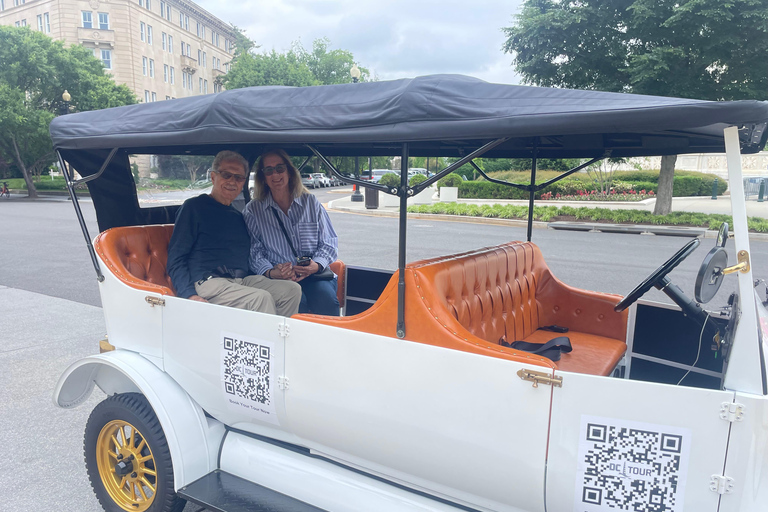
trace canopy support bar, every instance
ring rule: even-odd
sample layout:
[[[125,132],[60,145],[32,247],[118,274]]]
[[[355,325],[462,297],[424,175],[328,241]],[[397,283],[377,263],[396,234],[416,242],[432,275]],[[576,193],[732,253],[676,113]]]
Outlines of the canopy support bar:
[[[530,242],[532,237],[532,229],[535,193],[535,183],[537,166],[538,146],[538,139],[534,140],[532,159],[531,176],[529,198],[528,225],[527,223],[527,241]]]
[[[308,156],[297,169],[300,173],[301,172],[303,168],[307,165],[307,163],[311,160],[312,156]]]
[[[413,195],[417,194],[451,172],[476,158],[481,156],[488,151],[509,140],[510,137],[497,139],[486,144],[440,171],[425,181],[413,187]]]
[[[74,174],[72,177],[73,181],[73,185],[77,185],[82,183],[86,183],[94,180],[100,177],[106,169],[111,162],[114,156],[119,148],[113,148],[107,157],[105,161],[100,169],[96,174],[82,178],[78,180],[74,180]]]
[[[314,147],[307,144],[306,147],[310,149],[329,169],[333,174],[344,182],[375,189],[391,195],[397,195],[393,193],[394,189],[368,181],[361,180],[356,178],[350,178],[342,175],[334,165],[322,154]]]
[[[76,184],[73,179],[74,175],[74,170],[67,166],[60,152],[57,150],[57,156],[67,184],[67,188],[83,234],[85,238],[87,248],[97,275],[97,279],[100,283],[105,280],[100,268],[83,215],[74,187]],[[116,151],[114,148],[99,174],[102,173],[109,161]],[[78,180],[79,183],[84,180]]]
[[[402,150],[399,195],[400,202],[399,213],[399,236],[398,259],[398,297],[396,336],[402,340],[405,336],[404,306],[405,292],[405,278],[406,248],[407,208],[408,169],[409,151],[409,147],[408,143],[403,143]]]

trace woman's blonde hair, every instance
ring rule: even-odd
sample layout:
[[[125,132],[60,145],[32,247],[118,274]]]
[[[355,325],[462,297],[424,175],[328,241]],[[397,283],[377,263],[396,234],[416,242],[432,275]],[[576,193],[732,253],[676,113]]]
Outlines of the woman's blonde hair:
[[[266,183],[263,171],[265,157],[271,154],[279,156],[286,165],[289,178],[288,187],[293,198],[297,198],[308,192],[301,182],[301,177],[299,171],[293,164],[290,157],[285,150],[278,148],[274,148],[266,151],[259,157],[254,167],[255,177],[255,186],[254,199],[258,200],[262,200],[266,199],[269,193],[269,188]]]

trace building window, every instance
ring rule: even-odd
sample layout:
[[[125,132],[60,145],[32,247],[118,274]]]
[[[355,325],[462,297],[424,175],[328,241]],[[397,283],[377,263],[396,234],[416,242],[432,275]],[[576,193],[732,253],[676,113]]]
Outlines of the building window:
[[[151,98],[152,102],[156,102],[157,100],[156,92],[152,92],[151,94]]]
[[[98,13],[99,27],[100,30],[109,30],[109,14],[107,13]]]
[[[188,84],[188,88],[191,92],[193,89],[193,75],[190,73],[187,74]]]
[[[155,73],[154,59],[149,59],[149,76],[154,79]]]
[[[169,3],[166,7],[166,18],[170,21],[172,21],[171,11],[171,7]]]
[[[149,103],[150,101],[150,92],[147,90],[145,90],[145,103]]]
[[[184,17],[184,26],[185,30],[189,31],[189,17],[190,16],[186,15]]]
[[[44,13],[44,21],[45,33],[51,33],[50,17],[48,12]]]
[[[204,87],[204,93],[207,94],[208,92],[208,81],[206,80],[205,79],[203,83]]]
[[[149,10],[151,10],[151,0],[145,0],[146,4],[146,8]]]
[[[142,57],[142,67],[143,75],[146,76],[148,75],[148,61],[147,57]]]
[[[170,100],[171,98],[170,96],[166,95],[165,100]]]
[[[146,33],[146,27],[144,22],[140,22],[140,40],[143,42],[147,41],[146,40],[145,31]]]
[[[174,67],[170,67],[170,84],[173,85],[175,84],[175,69]]]
[[[186,87],[186,76],[187,74],[184,70],[182,73],[182,88],[185,89]]]
[[[15,27],[19,27],[21,26],[21,22],[20,21],[16,21],[15,23]]]
[[[173,52],[173,38],[170,34],[168,37],[168,52],[172,54]]]
[[[104,65],[105,69],[111,70],[112,68],[111,50],[106,50],[102,49],[101,52],[101,58],[102,62]]]
[[[202,27],[202,33],[201,38],[204,39],[206,38],[206,29],[204,25]]]
[[[219,35],[217,32],[215,35],[215,43],[216,47],[219,47],[220,42]]]
[[[186,46],[186,54],[189,58],[190,57],[192,56],[191,51],[191,47],[189,43],[187,43]]]
[[[148,25],[147,26],[147,43],[150,45],[154,44],[153,43],[153,33],[152,26]]]
[[[165,32],[162,32],[161,36],[162,44],[162,49],[165,50],[167,49],[167,36]]]
[[[198,50],[198,55],[197,60],[199,64],[202,64],[202,50]]]
[[[92,12],[88,11],[82,11],[82,24],[83,28],[93,28],[93,25]]]
[[[166,2],[162,1],[160,3],[160,11],[161,17],[163,17],[165,16],[165,12]]]
[[[200,22],[197,22],[196,25],[196,32],[198,37],[201,37],[201,26]]]
[[[180,45],[181,47],[181,55],[184,56],[186,55],[185,50],[185,44],[182,40]]]
[[[203,89],[203,79],[201,78],[199,78],[199,86],[198,90],[202,93]]]
[[[165,63],[163,71],[164,81],[166,83],[168,83],[169,75],[169,66],[166,64]]]
[[[37,14],[37,18],[38,30],[42,32],[43,30],[43,19],[42,14],[38,15]]]
[[[203,59],[202,62],[203,67],[207,67],[207,54],[208,53],[204,52],[202,54]]]
[[[183,28],[184,26],[183,19],[184,21],[184,16],[182,12],[179,12],[179,24],[180,28]]]
[[[27,22],[26,19],[22,19],[20,23],[20,26],[25,27],[27,26]]]

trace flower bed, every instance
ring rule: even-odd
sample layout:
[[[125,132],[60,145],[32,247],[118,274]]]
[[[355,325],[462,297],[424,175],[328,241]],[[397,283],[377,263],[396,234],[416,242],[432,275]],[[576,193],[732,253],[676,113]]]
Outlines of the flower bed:
[[[586,190],[578,190],[576,194],[566,194],[547,192],[541,194],[540,200],[569,201],[611,201],[634,202],[656,197],[654,191],[642,189],[638,191],[632,190],[619,192],[613,188],[609,193],[602,193],[595,190],[588,191]]]

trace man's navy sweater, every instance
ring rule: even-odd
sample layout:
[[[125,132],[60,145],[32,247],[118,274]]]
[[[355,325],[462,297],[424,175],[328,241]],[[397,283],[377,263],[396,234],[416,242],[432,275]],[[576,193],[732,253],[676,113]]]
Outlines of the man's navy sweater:
[[[250,237],[241,213],[233,207],[220,203],[207,194],[203,194],[185,201],[177,213],[175,224],[168,251],[167,269],[178,296],[186,298],[196,294],[194,283],[212,274],[219,266],[225,266],[231,270],[239,269],[247,272],[250,246]]]

